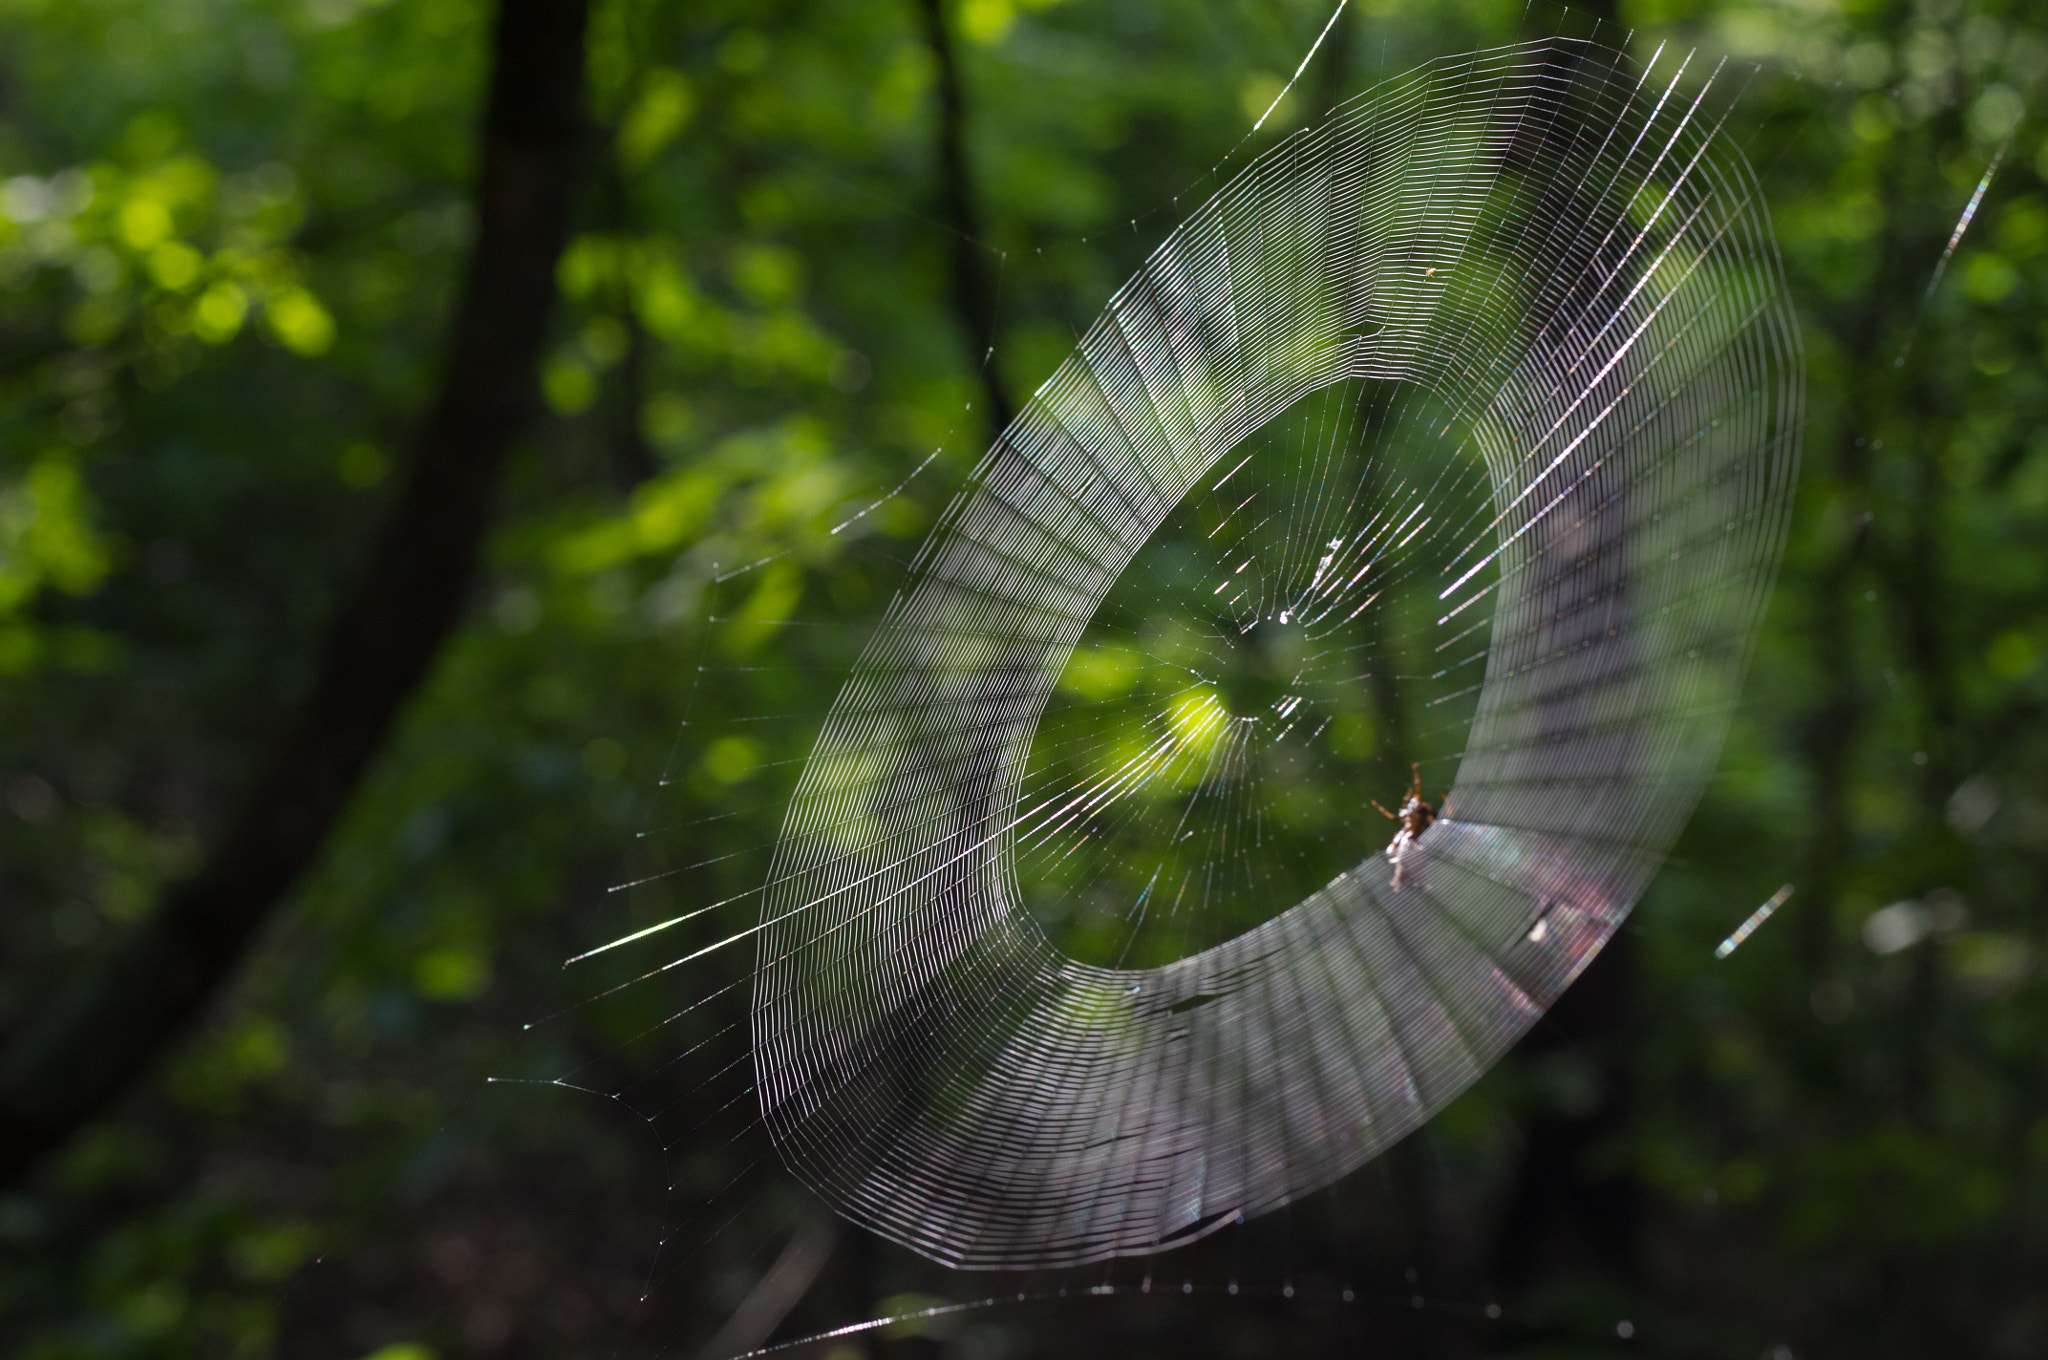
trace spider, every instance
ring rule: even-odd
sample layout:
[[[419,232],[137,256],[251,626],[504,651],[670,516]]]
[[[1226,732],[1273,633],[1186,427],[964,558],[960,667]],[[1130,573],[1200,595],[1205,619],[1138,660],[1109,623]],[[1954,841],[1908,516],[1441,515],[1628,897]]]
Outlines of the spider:
[[[1400,827],[1385,852],[1387,860],[1394,865],[1393,887],[1400,888],[1413,879],[1405,867],[1406,852],[1439,817],[1432,806],[1423,800],[1419,764],[1411,763],[1413,782],[1398,814],[1371,800],[1373,806],[1389,819],[1400,823]],[[1443,818],[1449,819],[1453,812],[1447,796],[1443,801]]]

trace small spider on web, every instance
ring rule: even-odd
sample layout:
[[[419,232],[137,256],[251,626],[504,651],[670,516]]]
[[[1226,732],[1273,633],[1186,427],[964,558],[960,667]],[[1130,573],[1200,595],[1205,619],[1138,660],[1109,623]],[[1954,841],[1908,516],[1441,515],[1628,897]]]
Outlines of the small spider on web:
[[[1439,817],[1430,804],[1422,799],[1422,784],[1418,763],[1411,763],[1412,784],[1399,813],[1391,812],[1375,800],[1370,800],[1373,807],[1389,819],[1400,823],[1400,828],[1384,852],[1387,859],[1395,867],[1391,886],[1398,889],[1414,879],[1404,866],[1408,850]],[[1442,819],[1449,819],[1453,813],[1447,794],[1443,800]]]

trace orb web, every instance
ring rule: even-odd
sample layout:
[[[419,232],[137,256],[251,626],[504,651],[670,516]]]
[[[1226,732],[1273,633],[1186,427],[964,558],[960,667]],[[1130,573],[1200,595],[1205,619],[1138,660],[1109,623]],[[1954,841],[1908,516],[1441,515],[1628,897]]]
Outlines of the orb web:
[[[1797,341],[1764,210],[1743,157],[1719,131],[1726,93],[1678,59],[1639,67],[1595,43],[1556,38],[1432,63],[1367,93],[1247,166],[1166,238],[1007,430],[929,539],[827,717],[790,801],[753,933],[752,1063],[761,1115],[786,1166],[843,1215],[946,1266],[1031,1269],[1156,1253],[1333,1183],[1430,1118],[1522,1034],[1608,940],[1647,884],[1710,774],[1781,546],[1801,411]],[[1395,801],[1414,760],[1446,803],[1393,874],[1384,853],[1392,827],[1370,803]]]

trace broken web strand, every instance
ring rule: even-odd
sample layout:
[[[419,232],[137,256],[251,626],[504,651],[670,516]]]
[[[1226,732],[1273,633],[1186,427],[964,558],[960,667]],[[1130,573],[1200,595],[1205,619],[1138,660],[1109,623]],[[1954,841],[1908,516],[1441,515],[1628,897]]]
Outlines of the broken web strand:
[[[1955,226],[1934,266],[1909,330],[1893,363],[1893,368],[1904,368],[1922,322],[1938,291],[1946,271],[1993,183],[2015,134],[2009,131],[1999,144],[1965,204]]]
[[[723,1106],[719,1106],[719,1108],[723,1108]]]

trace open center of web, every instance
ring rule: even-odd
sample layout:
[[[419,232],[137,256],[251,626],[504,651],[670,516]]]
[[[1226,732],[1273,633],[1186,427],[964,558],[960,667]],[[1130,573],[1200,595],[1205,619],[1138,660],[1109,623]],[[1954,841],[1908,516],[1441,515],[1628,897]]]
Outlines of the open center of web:
[[[1278,915],[1385,847],[1396,828],[1380,809],[1398,810],[1418,764],[1428,800],[1437,803],[1464,747],[1490,642],[1490,600],[1446,620],[1440,593],[1492,547],[1493,490],[1464,420],[1413,385],[1349,380],[1301,401],[1221,459],[1173,511],[1113,585],[1064,667],[1035,736],[1023,781],[1013,845],[1022,903],[1058,948],[1085,964],[1150,968],[1198,953]],[[1482,571],[1459,592],[1482,591],[1491,578]]]

